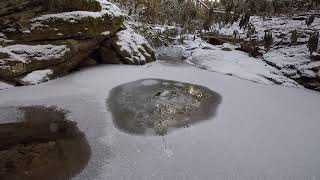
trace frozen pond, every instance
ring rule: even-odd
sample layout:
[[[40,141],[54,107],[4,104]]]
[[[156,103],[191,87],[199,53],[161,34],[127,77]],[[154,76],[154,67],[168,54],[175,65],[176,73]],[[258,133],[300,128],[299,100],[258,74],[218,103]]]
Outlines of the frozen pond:
[[[221,101],[221,96],[215,92],[205,87],[193,84],[179,82],[159,79],[145,79],[123,84],[113,89],[107,102],[113,116],[114,122],[118,128],[128,133],[142,135],[165,135],[170,131],[178,128],[187,127],[192,124],[198,122],[208,119],[214,115],[217,107]]]
[[[76,156],[73,161],[65,160],[64,156],[57,155],[51,158],[60,157],[58,161],[50,160],[52,163],[66,161],[61,167],[63,171],[45,168],[48,176],[37,177],[30,180],[43,180],[51,178],[62,179],[57,175],[66,175],[71,180],[154,180],[173,179],[194,180],[219,179],[223,180],[238,179],[290,180],[313,179],[320,177],[319,109],[320,105],[320,98],[319,93],[302,89],[286,88],[279,86],[270,86],[254,83],[236,78],[202,70],[193,66],[171,66],[158,61],[144,66],[125,66],[109,65],[87,69],[47,83],[34,86],[18,87],[0,91],[0,121],[3,127],[16,123],[26,122],[24,116],[26,107],[40,106],[42,110],[31,113],[35,119],[42,117],[49,118],[66,119],[77,123],[76,127],[85,134],[90,150],[90,154],[85,150],[79,152],[81,146],[72,146],[72,153],[62,149],[65,155]],[[129,94],[122,97],[134,97],[131,93],[136,93],[135,88],[141,88],[145,94],[148,88],[159,85],[149,99],[153,102],[165,103],[162,98],[175,93],[164,93],[169,88],[162,88],[169,83],[162,83],[162,79],[170,79],[173,87],[179,88],[180,82],[204,86],[208,89],[218,93],[223,99],[216,110],[209,118],[197,120],[181,126],[171,126],[165,136],[159,136],[152,127],[142,126],[147,128],[146,132],[135,133],[130,129],[120,128],[110,107],[109,99],[125,90]],[[31,176],[4,178],[3,173],[0,180],[24,180]],[[3,155],[0,159],[0,170],[4,171],[3,163],[8,155]],[[23,174],[11,168],[11,176]],[[20,128],[10,134],[17,135],[22,134]],[[57,113],[46,107],[59,107],[55,111],[63,113]],[[13,167],[9,160],[4,167]],[[149,103],[145,100],[134,108],[140,108],[144,102]],[[73,138],[80,140],[84,147],[87,143],[79,138]],[[2,140],[11,139],[5,137],[3,132]],[[50,140],[43,143],[53,144]],[[63,141],[63,137],[54,141]],[[18,146],[10,145],[11,149]],[[11,158],[14,162],[18,158]],[[32,157],[34,151],[30,150]],[[46,114],[42,113],[47,108]],[[117,94],[115,89],[120,90]],[[179,118],[174,120],[180,122]]]

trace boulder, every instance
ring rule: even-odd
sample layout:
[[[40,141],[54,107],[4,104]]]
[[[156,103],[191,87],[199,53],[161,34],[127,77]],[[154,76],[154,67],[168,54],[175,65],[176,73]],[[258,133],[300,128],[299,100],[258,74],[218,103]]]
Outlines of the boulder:
[[[21,13],[19,12],[31,11],[40,13],[42,12],[46,12],[50,11],[55,12],[81,11],[99,11],[103,10],[99,2],[95,0],[6,0],[0,4],[0,16],[6,16],[10,15],[14,16],[23,15],[18,13]]]
[[[106,40],[102,45],[100,49],[100,56],[103,63],[112,64],[130,64],[141,65],[157,60],[153,49],[146,39],[140,35],[134,32],[130,27],[125,30],[120,31],[111,39]]]
[[[5,47],[0,49],[0,77],[5,79],[9,78],[13,78],[32,71],[45,68],[49,66],[57,64],[62,62],[70,58],[74,54],[71,50],[67,45],[55,45],[49,44],[47,45],[37,45],[33,46],[29,45],[14,45]]]
[[[79,64],[88,57],[91,52],[99,47],[99,40],[91,39],[93,40],[67,40],[59,41],[55,42],[56,45],[51,44],[43,45],[14,45],[0,48],[0,78],[7,79],[15,78],[31,72],[37,70],[46,69],[50,67],[54,67],[59,74],[64,74]]]
[[[103,36],[106,31],[111,35],[121,29],[123,25],[123,17],[118,8],[112,4],[102,1],[101,6],[102,11],[84,11],[80,8],[76,11],[59,13],[54,13],[39,15],[39,13],[20,13],[24,17],[17,17],[20,15],[14,14],[8,17],[1,17],[2,21],[6,20],[1,29],[3,34],[9,39],[17,41],[20,43],[49,40],[70,39],[79,39],[94,38]],[[92,10],[97,10],[97,8],[93,8]],[[49,12],[53,11],[50,8]],[[77,0],[76,2],[84,0]],[[96,0],[91,2],[97,2]],[[64,2],[69,2],[68,0]]]

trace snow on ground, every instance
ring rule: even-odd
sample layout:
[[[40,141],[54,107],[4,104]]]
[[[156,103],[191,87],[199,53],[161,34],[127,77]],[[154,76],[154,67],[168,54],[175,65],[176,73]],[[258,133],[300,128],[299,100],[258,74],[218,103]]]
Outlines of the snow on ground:
[[[282,46],[277,48],[271,49],[271,51],[267,53],[264,54],[263,59],[265,61],[280,69],[283,75],[284,75],[291,78],[300,78],[303,72],[304,71],[299,71],[308,64],[312,63],[311,62],[310,56],[306,45],[303,46],[290,46],[292,47]],[[312,72],[312,74],[306,74],[303,76],[308,77],[315,77],[315,72]]]
[[[13,86],[13,85],[0,81],[0,90],[9,89],[7,88],[12,88]]]
[[[212,71],[234,76],[255,82],[266,84],[280,84],[285,86],[294,87],[303,87],[295,81],[284,76],[281,71],[269,65],[261,59],[257,58],[249,57],[247,53],[240,51],[235,50],[236,46],[229,44],[225,44],[221,46],[214,46],[207,43],[198,38],[197,37],[194,41],[193,37],[189,37],[188,39],[183,42],[186,43],[182,46],[180,45],[173,48],[169,47],[167,52],[162,49],[159,55],[168,57],[172,56],[174,57],[170,59],[185,57],[187,58],[187,63],[194,65],[200,68]],[[167,53],[166,55],[162,53]],[[178,50],[180,47],[180,51]],[[172,50],[176,49],[176,51]]]
[[[291,35],[291,31],[296,30],[300,33],[307,35],[306,32],[312,32],[315,30],[319,30],[320,28],[320,18],[316,17],[312,25],[311,26],[307,26],[305,22],[305,20],[295,20],[291,15],[290,17],[286,16],[273,17],[265,18],[257,16],[252,16],[250,20],[250,21],[254,26],[256,30],[256,33],[254,34],[258,39],[262,40],[264,36],[265,31],[271,31],[273,32],[275,36],[280,36],[282,34],[285,36],[286,40],[290,40]],[[240,28],[238,23],[234,23],[233,25],[230,25],[220,28],[218,24],[214,25],[212,28],[217,31],[221,34],[226,35],[233,35],[234,31],[238,32],[241,38],[246,38],[246,32],[241,29]],[[299,37],[298,41],[307,41],[307,38],[303,37]],[[301,16],[299,17],[307,18],[307,16]],[[280,38],[277,40],[281,40]]]
[[[320,176],[320,171],[319,114],[320,98],[319,93],[303,89],[287,88],[279,86],[265,85],[242,80],[237,78],[199,69],[185,64],[167,65],[159,61],[143,66],[108,65],[92,68],[77,72],[65,77],[35,86],[21,87],[0,91],[0,107],[40,105],[53,106],[64,109],[69,110],[68,119],[76,121],[80,129],[85,133],[91,147],[91,158],[85,170],[72,180],[91,180],[121,179],[126,180],[195,179],[244,179],[287,180],[315,179]],[[147,78],[158,78],[186,82],[205,86],[218,93],[222,96],[222,102],[218,108],[217,116],[208,121],[175,131],[163,137],[153,136],[134,136],[121,131],[114,126],[111,115],[106,105],[106,100],[111,89],[121,84]],[[0,115],[1,122],[9,122],[2,120]]]
[[[34,71],[30,73],[23,78],[21,80],[22,83],[28,85],[32,85],[39,84],[45,82],[49,80],[49,79],[48,75],[49,76],[53,74],[53,71],[49,69],[45,70],[42,70]]]
[[[254,26],[256,28],[256,32],[253,37],[259,40],[263,39],[265,31],[272,31],[274,39],[274,44],[290,44],[291,32],[296,29],[299,35],[298,41],[298,45],[293,46],[283,45],[274,46],[270,51],[264,54],[263,60],[271,64],[280,69],[281,69],[282,75],[292,78],[299,78],[302,76],[312,78],[316,77],[320,77],[316,71],[312,72],[309,68],[309,73],[305,73],[305,71],[300,71],[301,67],[299,66],[304,66],[307,64],[311,63],[310,57],[306,43],[309,37],[309,33],[316,31],[320,29],[320,18],[316,17],[313,24],[309,27],[305,24],[305,20],[294,20],[298,18],[308,18],[306,16],[289,17],[285,16],[264,18],[255,16],[251,18],[251,22]],[[225,35],[233,36],[234,31],[237,31],[239,33],[240,37],[246,39],[246,32],[240,29],[237,22],[230,26],[223,27],[220,29],[218,25],[213,26],[213,29],[217,30],[220,34]]]

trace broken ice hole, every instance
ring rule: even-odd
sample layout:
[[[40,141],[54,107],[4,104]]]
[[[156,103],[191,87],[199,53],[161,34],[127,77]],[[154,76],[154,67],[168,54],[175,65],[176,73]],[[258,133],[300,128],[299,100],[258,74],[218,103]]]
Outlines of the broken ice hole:
[[[115,87],[111,92],[107,101],[107,104],[113,116],[113,121],[117,128],[127,133],[139,135],[164,135],[173,130],[191,125],[205,120],[212,119],[216,112],[216,110],[222,99],[219,94],[203,86],[175,81],[158,79],[143,79],[137,81],[131,82]]]

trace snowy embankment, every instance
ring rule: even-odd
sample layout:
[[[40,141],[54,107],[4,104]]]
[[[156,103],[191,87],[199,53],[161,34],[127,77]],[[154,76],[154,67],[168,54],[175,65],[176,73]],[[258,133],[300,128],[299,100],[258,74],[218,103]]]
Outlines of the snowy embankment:
[[[319,155],[320,147],[319,139],[320,133],[318,129],[320,125],[319,117],[320,97],[318,93],[303,89],[288,88],[254,83],[229,76],[203,70],[184,64],[165,64],[159,61],[143,66],[108,65],[83,70],[59,79],[35,86],[21,87],[0,91],[0,107],[41,105],[53,106],[70,111],[68,119],[76,121],[80,130],[84,132],[91,148],[91,156],[88,166],[73,180],[82,180],[93,179],[97,180],[114,179],[143,180],[156,179],[249,179],[253,177],[269,180],[300,179],[319,177],[320,159]],[[106,100],[111,89],[121,84],[147,78],[166,79],[202,85],[222,95],[222,102],[218,108],[217,116],[208,121],[177,130],[163,137],[153,136],[138,136],[127,134],[119,130],[115,127],[109,110],[106,106]],[[9,116],[5,115],[1,117],[14,117],[14,112],[5,111]],[[1,122],[6,123],[9,119],[3,120],[0,116]]]
[[[233,76],[259,83],[268,84],[275,84],[282,85],[290,87],[303,87],[295,81],[284,76],[281,71],[269,65],[265,62],[258,58],[249,57],[247,53],[241,51],[235,50],[237,46],[226,43],[220,46],[215,46],[207,43],[198,38],[194,39],[194,36],[188,36],[183,45],[165,48],[160,48],[158,53],[160,59],[166,60],[166,58],[173,59],[186,59],[185,63],[186,62],[202,69],[203,69]]]
[[[320,69],[320,62],[311,59],[307,47],[307,43],[310,33],[320,29],[320,18],[316,18],[311,26],[307,26],[305,23],[306,16],[299,16],[299,18],[287,17],[273,17],[264,19],[260,17],[252,17],[251,22],[257,30],[252,39],[263,40],[264,32],[269,31],[273,33],[274,40],[272,48],[269,52],[263,51],[263,56],[259,58],[250,57],[249,54],[236,49],[240,49],[240,44],[230,44],[226,43],[222,45],[212,45],[207,43],[199,38],[196,38],[192,35],[186,35],[183,44],[177,45],[167,48],[160,48],[158,53],[160,58],[174,59],[175,58],[179,60],[186,59],[187,63],[194,65],[200,68],[225,74],[234,76],[255,82],[266,84],[276,84],[291,87],[304,87],[317,90],[319,89]],[[237,31],[237,38],[247,39],[246,32],[240,29],[237,23],[221,28],[217,25],[213,26],[213,30],[224,36],[233,36]],[[298,34],[297,43],[291,44],[292,30],[297,30]],[[264,50],[264,47],[259,48]]]
[[[268,31],[272,32],[274,40],[273,46],[269,52],[264,53],[263,60],[280,70],[281,73],[285,76],[293,79],[308,78],[320,78],[320,65],[315,65],[310,58],[307,46],[307,42],[311,32],[319,31],[320,27],[320,18],[317,16],[311,26],[307,26],[304,20],[308,18],[307,14],[301,16],[297,16],[291,17],[285,16],[264,18],[255,16],[251,18],[250,22],[254,25],[256,32],[252,37],[258,40],[263,40],[264,34],[267,30]],[[247,39],[247,33],[239,28],[238,22],[233,24],[233,25],[220,28],[219,29],[219,25],[213,26],[213,29],[221,35],[234,36],[234,32],[237,32],[237,37],[243,39]],[[291,45],[291,38],[293,30],[297,30],[298,37],[296,45]],[[313,65],[312,67],[307,65]]]

